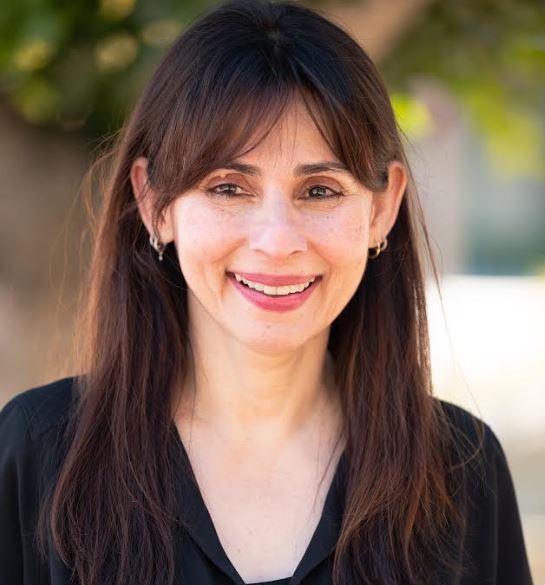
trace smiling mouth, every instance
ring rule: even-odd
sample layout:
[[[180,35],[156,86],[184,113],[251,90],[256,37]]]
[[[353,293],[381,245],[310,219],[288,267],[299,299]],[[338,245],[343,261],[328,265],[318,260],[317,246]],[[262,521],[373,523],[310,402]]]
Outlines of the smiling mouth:
[[[308,289],[315,285],[315,283],[321,279],[321,275],[317,276],[302,288],[303,285],[279,286],[274,286],[264,285],[260,283],[252,283],[246,282],[232,272],[228,272],[229,277],[237,281],[237,283],[257,293],[259,293],[265,296],[274,298],[300,295]],[[294,289],[300,289],[298,290],[292,290]]]

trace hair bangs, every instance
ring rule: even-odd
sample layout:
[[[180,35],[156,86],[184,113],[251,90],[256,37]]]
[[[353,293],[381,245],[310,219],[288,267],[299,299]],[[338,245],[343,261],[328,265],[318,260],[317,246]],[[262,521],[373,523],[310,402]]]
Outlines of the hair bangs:
[[[261,143],[283,115],[296,93],[294,83],[287,78],[280,79],[269,65],[258,60],[240,59],[229,67],[223,62],[217,62],[217,71],[207,73],[213,81],[207,85],[206,96],[193,102],[188,101],[185,95],[180,95],[180,104],[175,107],[157,155],[153,159],[151,183],[160,196],[157,204],[163,209],[175,198],[191,188],[210,172],[249,152]],[[195,80],[195,88],[185,88],[184,94],[195,94],[202,85],[202,80]],[[225,76],[224,69],[231,69],[230,74]]]

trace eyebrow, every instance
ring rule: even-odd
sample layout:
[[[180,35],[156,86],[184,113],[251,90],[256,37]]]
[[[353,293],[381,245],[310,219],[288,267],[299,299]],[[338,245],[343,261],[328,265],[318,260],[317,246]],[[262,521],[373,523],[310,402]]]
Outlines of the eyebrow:
[[[304,176],[322,172],[336,172],[349,173],[348,169],[344,163],[333,161],[323,161],[319,162],[298,165],[295,169],[294,174],[296,176]],[[221,168],[233,170],[252,176],[262,176],[262,172],[260,168],[256,166],[243,163],[229,162]]]

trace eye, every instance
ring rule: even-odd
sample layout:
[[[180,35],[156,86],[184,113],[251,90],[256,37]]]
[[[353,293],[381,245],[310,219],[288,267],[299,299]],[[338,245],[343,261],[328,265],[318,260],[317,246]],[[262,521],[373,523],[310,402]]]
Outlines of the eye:
[[[233,183],[222,183],[206,189],[206,192],[212,195],[222,196],[230,198],[236,197],[240,194],[235,192],[237,189],[241,189],[237,184]]]
[[[315,185],[308,188],[307,191],[309,195],[308,199],[314,200],[331,199],[335,199],[343,197],[345,195],[340,191],[336,191],[327,186],[321,185]],[[331,194],[326,194],[328,190]]]

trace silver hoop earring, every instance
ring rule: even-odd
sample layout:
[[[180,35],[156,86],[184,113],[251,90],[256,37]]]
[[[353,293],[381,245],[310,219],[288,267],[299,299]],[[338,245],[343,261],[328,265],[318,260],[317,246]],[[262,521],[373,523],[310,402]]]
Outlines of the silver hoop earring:
[[[163,255],[165,248],[165,244],[161,243],[156,235],[152,234],[151,233],[149,240],[150,243],[153,248],[157,251],[158,255],[159,261],[163,261]]]

